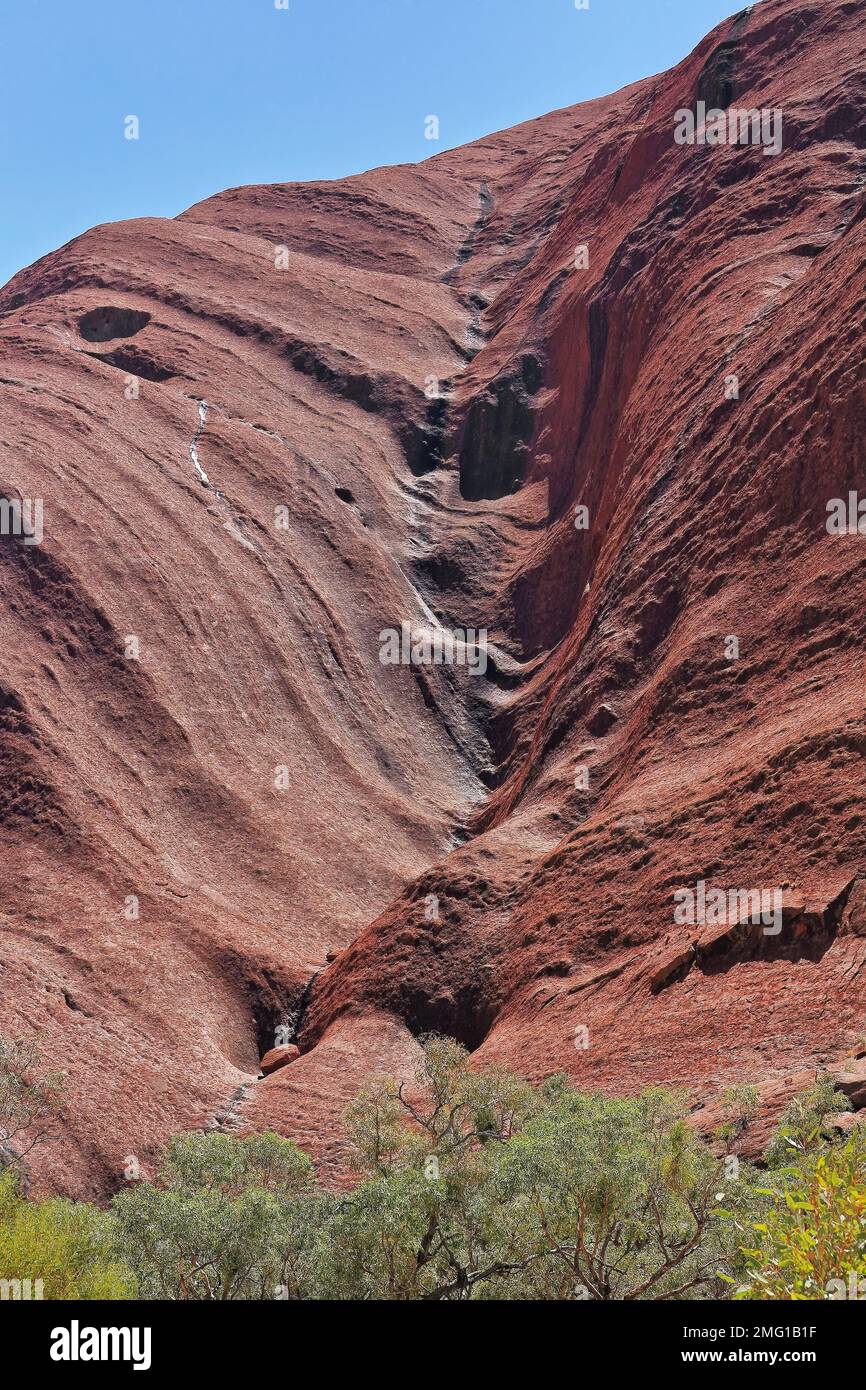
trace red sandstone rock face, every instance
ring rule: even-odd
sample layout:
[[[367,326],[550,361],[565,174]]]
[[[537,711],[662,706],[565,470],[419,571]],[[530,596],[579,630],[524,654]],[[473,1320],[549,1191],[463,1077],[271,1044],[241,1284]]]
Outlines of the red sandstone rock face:
[[[0,491],[44,500],[44,542],[0,541],[0,780],[2,1032],[42,1032],[68,1072],[68,1130],[35,1173],[44,1186],[92,1196],[118,1186],[128,1153],[147,1163],[171,1131],[208,1125],[274,1127],[297,1138],[339,1180],[342,1108],[374,1072],[409,1073],[422,1032],[439,1028],[536,1078],[562,1068],[580,1085],[627,1093],[652,1082],[686,1086],[709,1110],[730,1082],[758,1082],[774,1112],[797,1080],[844,1058],[864,1036],[864,639],[866,536],[827,534],[827,501],[866,487],[863,466],[865,12],[848,1],[769,0],[717,29],[674,71],[428,161],[330,184],[230,189],[172,221],[149,219],[97,228],[20,274],[0,294]],[[379,632],[434,620],[490,630],[491,664],[482,678],[457,667],[382,666]],[[675,111],[702,101],[784,111],[784,151],[674,144]],[[674,920],[675,892],[696,885],[784,891],[781,929]],[[260,1059],[282,1036],[300,1044],[301,1057],[258,1082]]]

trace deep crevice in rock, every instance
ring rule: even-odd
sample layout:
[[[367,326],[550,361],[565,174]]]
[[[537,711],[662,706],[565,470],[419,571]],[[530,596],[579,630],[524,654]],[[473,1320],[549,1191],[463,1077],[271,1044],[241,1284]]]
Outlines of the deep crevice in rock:
[[[515,493],[522,484],[530,453],[530,444],[535,430],[536,412],[531,398],[541,389],[543,369],[538,357],[527,353],[517,369],[494,380],[487,389],[473,399],[465,420],[459,454],[461,496],[469,501],[494,500]]]
[[[129,374],[158,384],[173,378],[176,374],[173,369],[163,367],[148,353],[133,346],[125,345],[107,353],[88,351],[87,355],[104,362]]]

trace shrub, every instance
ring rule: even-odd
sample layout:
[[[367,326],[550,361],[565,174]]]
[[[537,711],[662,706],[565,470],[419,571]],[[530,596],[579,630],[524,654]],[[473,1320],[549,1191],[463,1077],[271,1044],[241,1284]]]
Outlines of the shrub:
[[[720,1103],[725,1113],[725,1118],[716,1133],[718,1138],[728,1144],[733,1143],[742,1135],[756,1115],[759,1107],[759,1093],[757,1087],[746,1085],[737,1085],[726,1089],[720,1098]]]
[[[747,1227],[743,1215],[750,1191],[746,1169],[735,1184],[724,1180],[722,1163],[700,1144],[683,1120],[685,1098],[656,1090],[630,1101],[580,1095],[560,1076],[536,1091],[506,1072],[471,1072],[464,1049],[441,1038],[427,1042],[414,1091],[386,1082],[360,1098],[349,1114],[358,1164],[368,1177],[337,1211],[332,1272],[337,1297],[448,1299],[487,1298],[625,1299],[704,1296],[721,1290],[718,1269],[730,1267]]]
[[[141,1182],[119,1194],[112,1203],[111,1220],[116,1248],[135,1271],[142,1297],[187,1300],[216,1299],[267,1299],[302,1296],[312,1275],[307,1258],[313,1247],[321,1209],[330,1205],[326,1195],[314,1192],[312,1164],[294,1144],[271,1133],[238,1139],[217,1133],[178,1135],[170,1143],[156,1184]]]
[[[38,1040],[6,1039],[0,1036],[0,1169],[12,1166],[23,1172],[27,1156],[38,1146],[52,1138],[60,1112],[63,1078],[59,1072],[45,1072],[41,1070],[41,1055]]]
[[[843,1103],[827,1079],[789,1105],[770,1150],[777,1165],[761,1178],[743,1161],[732,1164],[702,1143],[686,1120],[686,1096],[654,1089],[632,1099],[577,1093],[562,1075],[537,1088],[499,1067],[477,1072],[457,1042],[426,1038],[413,1084],[381,1080],[358,1097],[345,1116],[358,1186],[340,1195],[319,1188],[310,1161],[294,1144],[271,1133],[239,1139],[215,1132],[178,1135],[168,1145],[156,1181],[133,1184],[115,1198],[109,1212],[58,1199],[34,1204],[23,1199],[18,1167],[0,1171],[0,1279],[42,1279],[46,1298],[276,1299],[405,1300],[621,1300],[842,1297],[866,1284],[866,1134],[835,1144],[826,1134],[826,1118]],[[736,1139],[757,1108],[754,1089],[740,1086],[724,1096],[725,1121],[716,1139]],[[37,1116],[52,1094],[50,1087],[33,1105],[12,1086],[9,1092],[25,1118]],[[6,1073],[33,1079],[19,1052]]]
[[[778,1168],[798,1162],[802,1157],[824,1145],[829,1137],[826,1128],[826,1122],[829,1116],[845,1111],[849,1108],[849,1100],[836,1086],[831,1077],[825,1076],[818,1080],[812,1089],[793,1099],[784,1111],[775,1135],[767,1150],[766,1159],[769,1169]]]
[[[0,1279],[8,1281],[31,1281],[31,1290],[38,1279],[42,1281],[41,1296],[47,1300],[101,1299],[116,1300],[135,1297],[135,1282],[131,1272],[112,1253],[108,1217],[97,1207],[56,1198],[37,1203],[25,1200],[20,1194],[17,1175],[8,1169],[0,1174]]]
[[[866,1157],[862,1138],[857,1138],[813,1157],[806,1168],[792,1173],[782,1192],[773,1194],[773,1204],[763,1221],[754,1225],[759,1239],[756,1247],[746,1249],[747,1277],[736,1293],[735,1298],[809,1300],[866,1297]]]

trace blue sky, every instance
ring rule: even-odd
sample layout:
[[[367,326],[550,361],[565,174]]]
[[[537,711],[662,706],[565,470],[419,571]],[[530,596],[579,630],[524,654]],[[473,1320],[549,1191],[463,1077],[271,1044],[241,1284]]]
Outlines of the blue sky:
[[[414,161],[556,108],[606,93],[678,62],[719,21],[742,7],[736,0],[590,0],[590,11],[578,11],[573,0],[289,0],[289,10],[278,10],[273,0],[3,0],[0,35],[4,71],[0,92],[0,285],[20,268],[98,222],[145,215],[174,215],[209,194],[240,183],[339,177],[384,163]],[[425,116],[440,117],[440,142],[424,139]],[[124,139],[124,117],[139,116],[140,139]]]

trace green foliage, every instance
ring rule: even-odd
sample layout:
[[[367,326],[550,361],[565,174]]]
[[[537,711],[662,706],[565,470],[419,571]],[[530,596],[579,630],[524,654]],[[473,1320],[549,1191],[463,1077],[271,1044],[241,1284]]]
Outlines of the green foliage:
[[[539,1105],[539,1095],[523,1080],[496,1068],[478,1074],[469,1069],[465,1050],[449,1039],[427,1039],[413,1087],[385,1081],[361,1095],[347,1113],[347,1125],[354,1144],[354,1163],[366,1179],[337,1207],[325,1277],[329,1296],[341,1298],[430,1299],[477,1296],[483,1284],[525,1264],[529,1254],[491,1182],[500,1153]]]
[[[216,1299],[268,1299],[304,1296],[311,1276],[309,1263],[321,1219],[330,1202],[325,1194],[315,1192],[311,1163],[295,1145],[271,1133],[238,1140],[219,1133],[178,1135],[170,1143],[156,1185],[140,1182],[115,1197],[111,1215],[116,1247],[135,1271],[142,1297],[187,1300]]]
[[[756,1223],[757,1245],[746,1249],[746,1279],[735,1294],[735,1298],[802,1300],[835,1299],[866,1296],[866,1148],[861,1136],[811,1158],[805,1170],[793,1172],[762,1222]]]
[[[717,1297],[794,1299],[847,1296],[848,1281],[866,1280],[866,1138],[832,1143],[825,1120],[845,1103],[826,1078],[788,1107],[769,1151],[776,1165],[760,1176],[745,1163],[717,1153],[740,1135],[758,1107],[754,1088],[736,1087],[723,1096],[724,1120],[713,1149],[702,1143],[686,1120],[687,1096],[655,1089],[629,1099],[577,1093],[563,1075],[536,1088],[503,1069],[474,1070],[464,1049],[450,1039],[426,1038],[412,1084],[381,1080],[357,1098],[345,1116],[358,1185],[340,1194],[319,1187],[309,1160],[295,1145],[271,1133],[239,1139],[218,1133],[180,1135],[169,1142],[156,1181],[133,1183],[115,1198],[108,1212],[61,1200],[30,1204],[21,1194],[18,1167],[0,1170],[0,1279],[44,1279],[45,1298],[436,1300],[644,1300]],[[33,1056],[0,1050],[0,1076],[6,1066],[6,1113],[23,1119],[31,1136],[56,1109],[56,1086],[40,1077]]]
[[[745,1131],[757,1112],[759,1104],[759,1092],[755,1086],[740,1085],[727,1088],[720,1098],[720,1103],[725,1113],[725,1118],[717,1133],[718,1138],[729,1144],[733,1142]]]
[[[52,1139],[62,1112],[62,1074],[44,1070],[38,1040],[0,1039],[0,1281],[4,1281],[0,1296],[18,1297],[17,1284],[29,1285],[32,1298],[38,1286],[43,1299],[123,1299],[134,1295],[134,1277],[112,1255],[107,1216],[97,1208],[57,1198],[33,1204],[25,1199],[27,1159],[36,1148]]]
[[[525,1081],[497,1067],[475,1073],[469,1068],[466,1050],[452,1040],[435,1036],[426,1039],[414,1088],[384,1080],[361,1094],[346,1112],[346,1125],[354,1147],[354,1167],[371,1175],[414,1166],[432,1157],[457,1163],[485,1143],[507,1141],[539,1104],[538,1095]]]
[[[829,1116],[845,1111],[850,1107],[847,1097],[837,1089],[831,1077],[825,1076],[818,1080],[811,1090],[793,1099],[784,1111],[777,1131],[767,1150],[766,1159],[768,1167],[773,1169],[789,1165],[821,1147],[827,1140],[826,1122]]]
[[[746,1229],[740,1213],[749,1189],[744,1171],[736,1183],[725,1182],[722,1163],[700,1144],[682,1120],[686,1098],[657,1091],[629,1101],[576,1094],[564,1078],[554,1078],[537,1091],[504,1072],[471,1072],[464,1050],[444,1039],[429,1039],[414,1090],[387,1082],[361,1097],[349,1115],[359,1166],[369,1175],[337,1212],[333,1278],[336,1297],[596,1299],[696,1296],[719,1291],[718,1269],[729,1264]]]
[[[20,1194],[16,1172],[8,1169],[0,1174],[0,1280],[15,1281],[42,1281],[41,1295],[45,1300],[99,1299],[116,1300],[135,1297],[135,1282],[131,1273],[112,1253],[108,1216],[98,1208],[62,1199],[52,1199],[37,1203],[28,1202]]]
[[[526,1281],[540,1298],[610,1300],[706,1297],[719,1294],[719,1270],[726,1270],[734,1256],[751,1190],[749,1170],[741,1164],[736,1180],[726,1180],[723,1162],[702,1145],[684,1121],[685,1097],[653,1089],[632,1100],[578,1094],[564,1087],[553,1102],[529,1123],[504,1155],[500,1166],[509,1202],[523,1205],[535,1233],[533,1244],[539,1257],[530,1267]]]
[[[21,1170],[28,1155],[38,1146],[51,1138],[60,1114],[63,1079],[59,1072],[46,1072],[41,1069],[41,1055],[38,1040],[7,1039],[0,1036],[0,1168],[12,1166]]]

